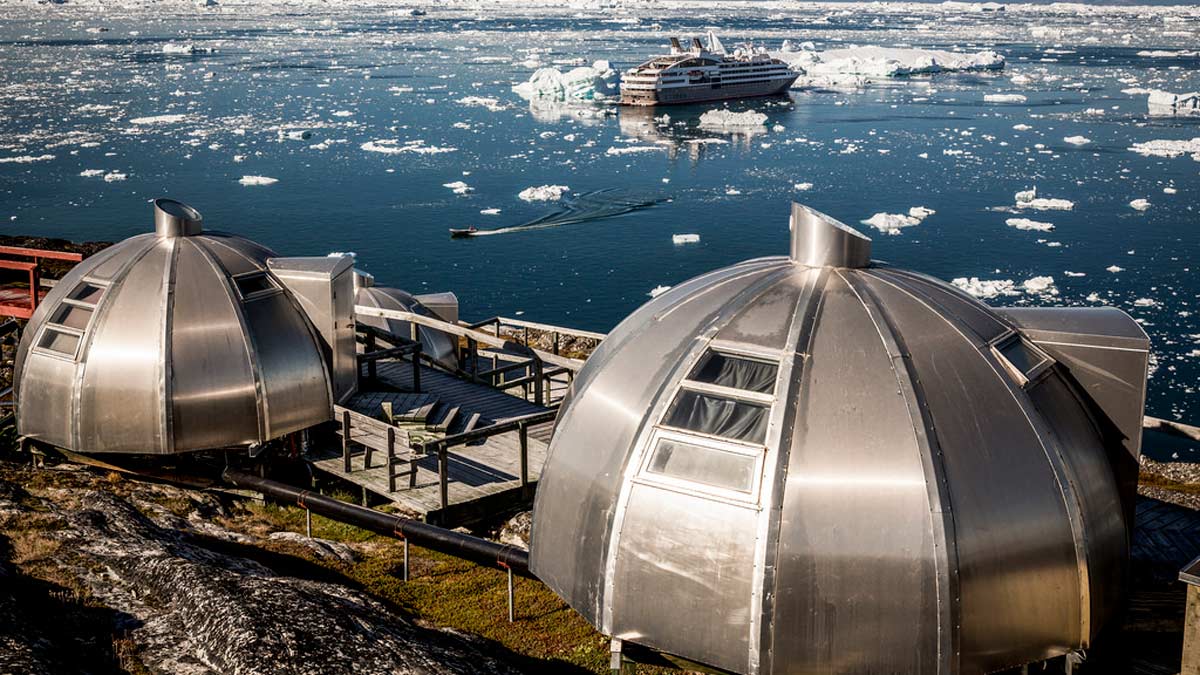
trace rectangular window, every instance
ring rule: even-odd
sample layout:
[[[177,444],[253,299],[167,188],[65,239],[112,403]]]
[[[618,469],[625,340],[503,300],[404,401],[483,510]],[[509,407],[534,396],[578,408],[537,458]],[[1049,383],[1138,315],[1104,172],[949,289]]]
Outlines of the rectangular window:
[[[39,347],[65,355],[74,358],[76,354],[80,341],[80,336],[75,334],[55,330],[51,328],[47,328],[43,332],[38,344]]]
[[[688,379],[695,381],[761,393],[770,394],[774,391],[777,372],[777,364],[722,353],[709,349],[690,373]]]
[[[696,445],[672,439],[659,439],[647,468],[647,472],[744,493],[751,493],[754,489],[757,460],[754,456]]]
[[[103,287],[86,282],[82,282],[74,288],[68,296],[70,299],[93,305],[97,304],[104,291]]]
[[[86,328],[93,312],[92,308],[79,305],[74,305],[63,303],[59,307],[52,315],[49,320],[51,323],[58,324],[81,331]]]
[[[667,412],[663,423],[671,427],[758,444],[764,443],[770,408],[765,405],[735,400],[710,394],[681,389]]]
[[[1053,363],[1053,359],[1042,350],[1018,335],[1011,335],[993,344],[993,350],[1005,366],[1016,379],[1019,385],[1023,386],[1036,379]]]
[[[253,295],[263,293],[274,290],[276,286],[265,273],[253,273],[234,278],[239,292],[244,300]]]

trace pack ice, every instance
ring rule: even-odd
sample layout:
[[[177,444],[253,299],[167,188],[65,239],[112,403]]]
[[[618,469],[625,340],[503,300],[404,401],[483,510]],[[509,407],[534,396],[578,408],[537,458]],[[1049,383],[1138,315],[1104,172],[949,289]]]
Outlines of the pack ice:
[[[1200,92],[1182,93],[1178,94],[1161,90],[1151,90],[1148,95],[1148,112],[1150,116],[1167,117],[1200,115]]]
[[[564,73],[556,68],[549,67],[536,70],[527,82],[512,86],[512,91],[527,99],[548,99],[561,101],[576,100],[584,101],[605,99],[619,94],[619,74],[611,66],[608,61],[600,60],[589,66],[578,67]]]
[[[810,76],[835,76],[852,75],[887,78],[944,72],[990,70],[1002,69],[1005,64],[1004,56],[989,50],[973,53],[966,53],[936,50],[871,46],[862,46],[821,51],[803,50],[794,52],[782,51],[771,54]]]

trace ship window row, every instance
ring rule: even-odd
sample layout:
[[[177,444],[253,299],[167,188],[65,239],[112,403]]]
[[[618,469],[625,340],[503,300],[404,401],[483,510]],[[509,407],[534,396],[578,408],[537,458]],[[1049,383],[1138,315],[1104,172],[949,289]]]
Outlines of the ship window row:
[[[95,283],[84,281],[75,286],[52,312],[36,343],[38,348],[72,359],[76,358],[87,331],[90,326],[98,304],[105,291],[105,286]]]

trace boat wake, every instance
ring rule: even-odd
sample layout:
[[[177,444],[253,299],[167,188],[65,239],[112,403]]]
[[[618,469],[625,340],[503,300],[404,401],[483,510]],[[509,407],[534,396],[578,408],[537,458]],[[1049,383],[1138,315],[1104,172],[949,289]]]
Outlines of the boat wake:
[[[668,200],[661,198],[653,198],[613,188],[609,188],[580,194],[565,202],[560,209],[521,224],[491,229],[475,229],[468,231],[455,231],[457,236],[475,237],[516,233],[594,221],[623,215],[648,208]]]

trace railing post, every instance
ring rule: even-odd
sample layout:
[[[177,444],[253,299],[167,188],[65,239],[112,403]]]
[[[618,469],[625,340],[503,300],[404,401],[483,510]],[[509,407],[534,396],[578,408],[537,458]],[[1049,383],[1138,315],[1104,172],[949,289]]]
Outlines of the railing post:
[[[473,381],[479,381],[477,376],[478,370],[477,347],[477,341],[472,338],[467,338],[468,346],[468,357],[470,361],[470,373]]]
[[[559,353],[559,344],[560,334],[557,330],[553,334],[553,354],[558,355]]]
[[[524,343],[526,347],[529,347],[529,329],[527,325],[524,329]]]
[[[395,428],[389,424],[388,430],[387,445],[387,462],[389,486],[389,492],[396,492],[396,487],[395,482],[396,478],[394,466],[395,464]]]
[[[438,449],[440,496],[440,501],[441,509],[446,509],[448,505],[448,454],[447,447],[443,444],[439,444]]]
[[[376,351],[376,335],[374,331],[369,331],[366,338],[365,353],[368,355]],[[375,360],[369,360],[367,366],[367,377],[373,381],[377,378],[377,365]]]
[[[417,343],[415,350],[412,354],[413,372],[412,376],[413,380],[413,387],[415,392],[419,393],[422,391],[421,382],[420,359],[422,352],[421,344]]]
[[[351,420],[349,411],[343,411],[342,420],[342,445],[344,469],[344,473],[348,474],[351,473]]]
[[[544,393],[543,366],[541,359],[535,356],[533,362],[535,375],[534,386],[534,392],[535,402],[539,405],[545,405]]]
[[[528,425],[525,423],[521,423],[518,428],[519,432],[520,464],[520,480],[522,495],[523,499],[528,499],[529,495],[528,468]]]
[[[30,271],[30,294],[31,292],[30,306],[31,310],[36,310],[39,303],[38,292],[38,287],[40,284],[40,261],[35,257],[35,265]]]

